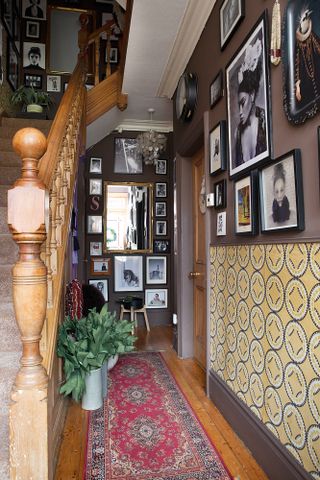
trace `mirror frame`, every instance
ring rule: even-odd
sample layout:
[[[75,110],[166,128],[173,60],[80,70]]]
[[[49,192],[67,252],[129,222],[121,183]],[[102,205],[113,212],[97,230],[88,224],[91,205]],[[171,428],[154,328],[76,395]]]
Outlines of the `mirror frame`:
[[[130,254],[145,253],[153,253],[153,225],[154,221],[153,216],[153,208],[154,186],[153,182],[124,182],[104,181],[104,198],[103,221],[103,252],[107,254],[114,253]],[[107,249],[106,245],[107,215],[108,188],[109,185],[140,186],[148,187],[150,194],[149,202],[150,206],[149,221],[150,230],[149,241],[149,249],[137,249],[133,250],[121,249],[116,250],[114,249]]]

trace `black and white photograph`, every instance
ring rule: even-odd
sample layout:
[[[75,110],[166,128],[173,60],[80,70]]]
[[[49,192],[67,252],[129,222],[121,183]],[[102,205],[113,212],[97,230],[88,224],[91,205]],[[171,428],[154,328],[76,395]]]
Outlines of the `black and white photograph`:
[[[143,171],[142,158],[137,152],[137,142],[135,138],[115,138],[114,149],[114,173],[131,174],[141,174]]]
[[[166,198],[167,196],[167,183],[165,182],[156,182],[155,185],[155,197],[160,198]]]
[[[109,299],[108,282],[108,280],[106,279],[89,279],[89,283],[90,285],[94,285],[103,295],[105,299],[106,303]]]
[[[102,158],[92,157],[90,159],[90,164],[89,171],[90,173],[94,173],[101,174],[102,172]]]
[[[45,44],[39,43],[23,42],[23,68],[26,69],[38,70],[45,71]]]
[[[224,48],[241,21],[242,21],[245,15],[245,0],[225,0],[222,5],[220,9],[220,39],[221,49]]]
[[[113,64],[118,63],[118,48],[114,47],[111,47],[110,50],[110,62],[108,63]],[[108,52],[106,48],[106,54],[105,61],[108,62]]]
[[[30,20],[26,22],[26,37],[29,38],[38,39],[40,36],[40,23],[37,21],[32,21]]]
[[[143,257],[141,256],[129,255],[131,256],[114,256],[114,279],[115,283],[114,288],[115,292],[130,291],[143,291]]]
[[[88,234],[101,234],[102,232],[102,216],[100,215],[89,215],[87,219],[87,230]]]
[[[32,87],[36,89],[42,89],[42,75],[35,75],[24,73],[24,85],[27,87]]]
[[[19,58],[18,53],[13,42],[9,40],[7,43],[7,80],[14,91],[18,88],[19,78]]]
[[[155,173],[159,175],[166,175],[167,173],[167,160],[165,159],[159,159],[156,161],[155,168]]]
[[[269,73],[267,59],[266,16],[265,12],[259,20],[226,69],[228,124],[228,151],[231,177],[250,168],[271,155],[271,146],[270,123],[271,110]]]
[[[90,274],[93,275],[111,275],[111,259],[109,256],[108,258],[102,257],[96,257],[98,258],[93,258],[91,259],[90,270]]]
[[[223,96],[223,73],[221,69],[214,79],[210,86],[210,108],[212,108]]]
[[[89,194],[92,195],[102,195],[102,179],[98,179],[94,178],[95,179],[89,179]]]
[[[221,172],[226,170],[227,166],[227,142],[226,121],[220,121],[211,131],[209,135],[209,166],[211,175],[215,175]]]
[[[46,20],[46,10],[47,4],[46,0],[22,0],[22,15],[24,18],[28,18],[40,20]]]
[[[216,209],[224,208],[226,207],[227,189],[227,183],[225,179],[215,183],[214,186],[215,206]]]
[[[153,252],[156,253],[160,253],[164,254],[165,253],[167,254],[171,252],[171,245],[170,240],[165,239],[161,240],[154,240],[153,243]]]
[[[165,221],[156,221],[156,235],[167,235],[167,222]]]
[[[61,90],[61,76],[59,75],[47,75],[47,91],[50,92],[60,92]]]
[[[166,217],[167,213],[166,208],[166,202],[156,202],[155,205],[155,216],[158,217]]]
[[[227,219],[226,215],[226,211],[222,212],[219,212],[217,215],[217,236],[226,236],[226,223]]]
[[[166,289],[146,289],[145,292],[145,304],[147,308],[167,308],[168,304],[168,290]]]
[[[102,242],[97,242],[93,241],[91,242],[90,243],[90,256],[101,256],[102,254]]]
[[[287,229],[293,229],[304,230],[304,224],[303,190],[302,183],[301,155],[299,150],[294,150],[277,159],[274,163],[260,170],[260,183],[261,227],[263,232]]]
[[[167,258],[163,256],[146,256],[146,284],[167,284]]]

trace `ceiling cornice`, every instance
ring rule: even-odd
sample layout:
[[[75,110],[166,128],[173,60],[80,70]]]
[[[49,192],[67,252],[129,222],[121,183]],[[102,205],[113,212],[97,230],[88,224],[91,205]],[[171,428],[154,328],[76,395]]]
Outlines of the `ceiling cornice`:
[[[172,98],[176,88],[179,78],[184,71],[204,28],[210,14],[217,0],[193,0],[189,0],[172,50],[165,69],[161,78],[156,96]]]
[[[162,121],[131,119],[125,119],[114,129],[119,132],[126,131],[143,131],[154,130],[158,132],[164,133],[168,133],[173,131],[173,126],[172,121]]]

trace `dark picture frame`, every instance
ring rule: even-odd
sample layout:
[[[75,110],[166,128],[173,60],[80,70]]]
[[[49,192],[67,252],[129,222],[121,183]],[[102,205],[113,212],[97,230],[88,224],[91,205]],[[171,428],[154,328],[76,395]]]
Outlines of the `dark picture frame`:
[[[155,185],[155,197],[158,198],[167,198],[167,183],[165,182],[156,182]]]
[[[14,36],[14,19],[13,10],[14,6],[12,0],[1,0],[0,4],[1,12],[1,21],[7,32],[11,40]]]
[[[103,215],[88,215],[87,218],[87,233],[90,234],[101,234],[103,233],[102,216]]]
[[[245,0],[225,0],[220,8],[220,41],[221,51],[225,48],[232,35],[238,27],[241,22],[245,16]]]
[[[221,69],[210,85],[210,108],[213,108],[223,96],[224,95],[223,76],[223,72]]]
[[[42,86],[43,78],[41,74],[38,75],[34,74],[24,73],[24,85],[27,87],[32,87],[36,89],[42,89]]]
[[[227,184],[226,179],[222,179],[214,184],[215,208],[216,209],[226,208],[227,202]]]
[[[155,164],[155,173],[158,175],[166,175],[167,173],[167,160],[165,159],[158,159]]]
[[[22,17],[25,18],[36,20],[44,21],[46,20],[47,0],[39,0],[37,7],[36,15],[33,14],[33,10],[31,8],[31,1],[29,0],[22,0]]]
[[[40,22],[38,21],[27,20],[26,23],[26,38],[39,39],[40,37]]]
[[[158,217],[166,217],[167,215],[167,203],[165,202],[155,202],[155,216]]]
[[[297,149],[286,153],[270,164],[260,169],[259,174],[260,207],[261,225],[262,233],[283,230],[304,230],[305,226],[304,221],[304,208],[303,187],[301,161],[301,151]]]
[[[223,120],[213,127],[209,135],[209,171],[210,175],[215,175],[221,172],[226,170],[227,166],[227,138],[226,121]]]
[[[137,153],[137,142],[136,138],[128,138],[116,137],[114,140],[114,173],[129,174],[139,174],[143,173],[143,167],[142,160],[141,156]]]
[[[235,233],[238,235],[256,235],[258,232],[258,171],[254,170],[248,175],[234,182],[234,200],[235,210],[234,214],[235,224]]]
[[[156,232],[156,236],[166,236],[167,234],[167,221],[165,220],[158,220],[155,222]]]
[[[145,292],[145,304],[148,309],[155,308],[167,308],[168,306],[168,289],[156,288],[154,289],[146,289]]]
[[[12,41],[8,39],[7,46],[7,80],[11,87],[14,91],[18,88],[19,82],[19,55],[13,41]]]
[[[167,256],[146,256],[146,284],[167,284]]]
[[[160,253],[165,254],[163,253],[169,254],[171,251],[171,245],[170,240],[164,239],[153,240],[153,252],[156,253]]]
[[[89,283],[90,285],[94,285],[103,295],[106,302],[110,301],[109,300],[109,290],[108,279],[104,279],[101,278],[97,279],[89,279]]]
[[[98,174],[102,174],[102,158],[100,157],[91,157],[90,160],[89,172],[92,173]]]
[[[226,71],[227,104],[228,120],[228,153],[230,178],[243,174],[272,155],[271,114],[271,106],[270,77],[268,55],[267,10],[259,19],[227,66]]]
[[[143,291],[143,286],[144,282],[143,277],[143,257],[140,255],[130,255],[126,256],[114,256],[114,292],[133,291]]]

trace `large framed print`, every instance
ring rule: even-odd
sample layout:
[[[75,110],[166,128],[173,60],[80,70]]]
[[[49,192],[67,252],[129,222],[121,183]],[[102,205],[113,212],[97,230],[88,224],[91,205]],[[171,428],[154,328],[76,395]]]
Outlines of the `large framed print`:
[[[115,292],[138,291],[143,291],[143,267],[142,256],[129,255],[131,256],[114,256],[114,282],[115,280],[114,290]]]
[[[146,256],[146,284],[167,284],[167,258],[164,256]]]
[[[284,107],[288,120],[296,124],[300,124],[309,118],[313,117],[319,110],[320,106],[320,31],[319,0],[289,0],[284,17],[283,44],[283,68],[284,74],[283,79]]]
[[[271,124],[271,115],[270,86],[267,48],[268,44],[267,33],[267,13],[265,12],[260,18],[240,48],[226,68],[227,103],[228,117],[228,154],[231,177],[248,170],[253,166],[272,155],[270,122]]]
[[[220,9],[220,38],[221,50],[223,50],[241,21],[242,21],[245,15],[245,0],[225,0],[222,5]]]
[[[257,192],[257,172],[256,170],[249,175],[240,179],[234,183],[235,209],[235,233],[239,235],[241,234],[246,235],[256,235],[258,232],[258,215]]]
[[[114,173],[129,174],[140,174],[143,172],[142,157],[138,154],[137,149],[137,140],[134,138],[119,138],[115,138],[114,151]]]
[[[220,121],[211,131],[209,135],[209,151],[210,159],[209,166],[211,175],[214,175],[226,170],[227,164],[226,126],[226,121]]]
[[[300,230],[304,230],[304,208],[301,157],[300,150],[293,150],[280,157],[272,164],[267,166],[260,170],[259,175],[261,226],[263,232],[266,232],[291,229]]]

